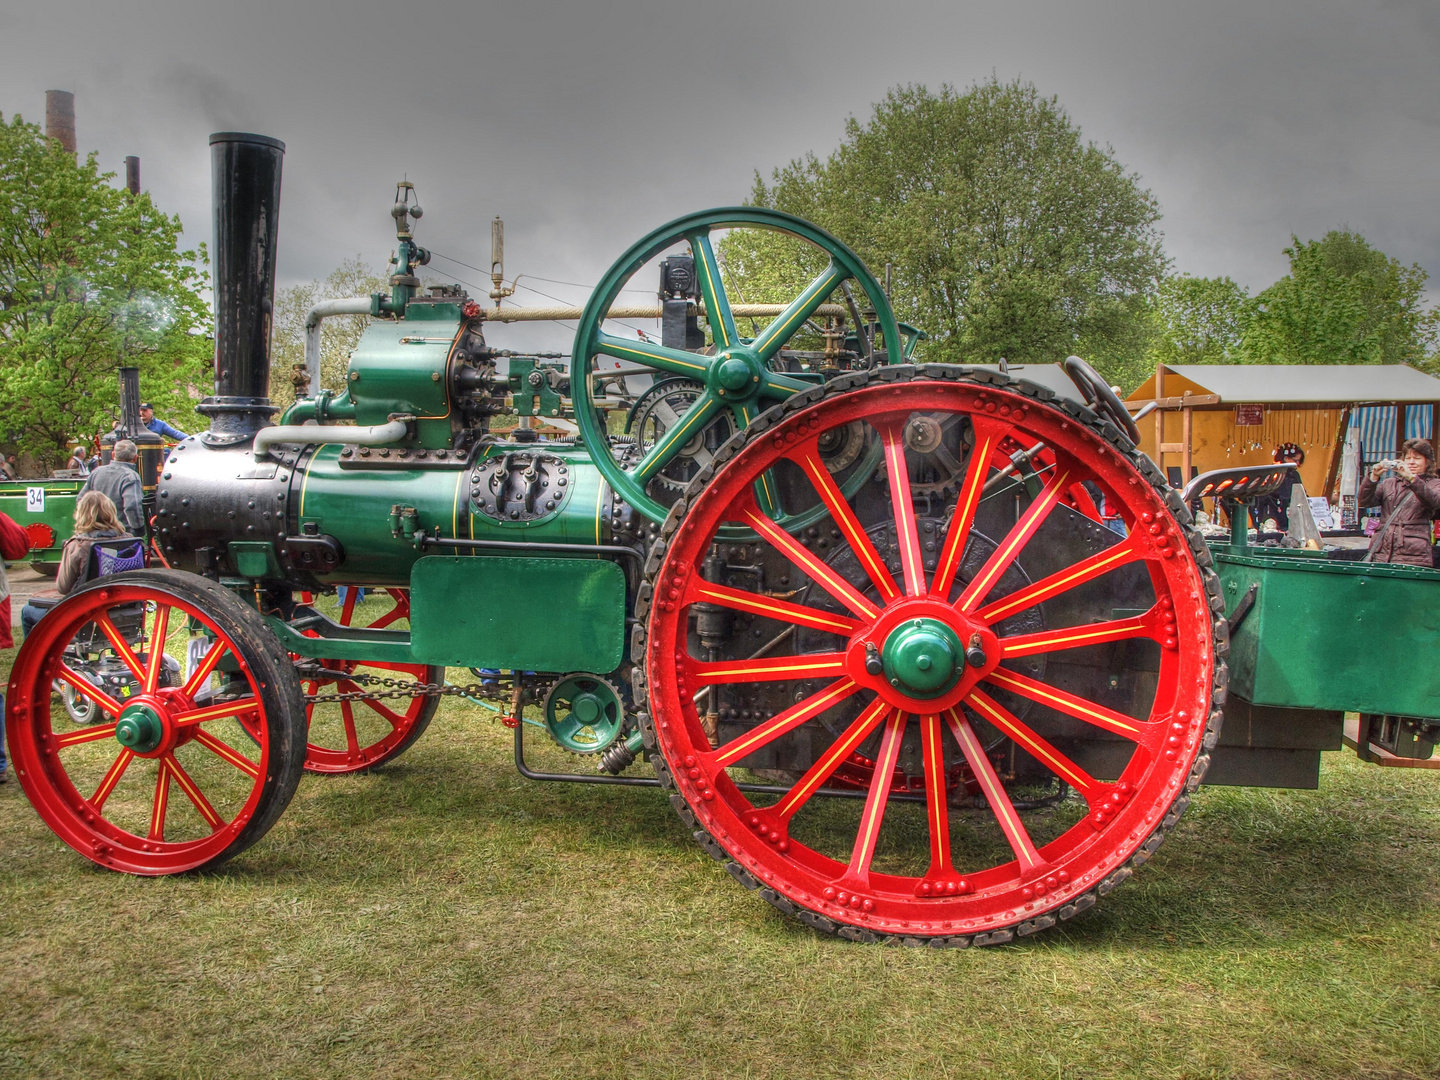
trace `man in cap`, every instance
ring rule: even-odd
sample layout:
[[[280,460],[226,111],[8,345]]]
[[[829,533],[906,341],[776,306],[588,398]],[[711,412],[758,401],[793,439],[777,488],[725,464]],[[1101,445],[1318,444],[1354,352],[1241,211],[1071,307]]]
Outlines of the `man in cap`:
[[[142,403],[140,410],[141,421],[148,430],[164,437],[178,441],[188,438],[187,434],[175,428],[162,420],[155,417],[152,403]]]

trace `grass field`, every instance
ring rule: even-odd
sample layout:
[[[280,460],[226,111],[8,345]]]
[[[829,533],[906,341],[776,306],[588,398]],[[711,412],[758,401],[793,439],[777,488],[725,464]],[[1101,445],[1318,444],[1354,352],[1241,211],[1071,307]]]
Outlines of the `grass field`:
[[[1131,883],[1070,924],[1012,946],[955,952],[870,948],[818,936],[745,893],[693,842],[659,792],[529,783],[510,766],[510,734],[484,708],[449,702],[417,746],[377,775],[307,779],[271,834],[219,874],[143,881],[99,870],[65,847],[42,825],[14,781],[0,790],[0,1075],[46,1077],[927,1077],[1432,1077],[1440,1074],[1440,774],[1380,770],[1329,754],[1319,792],[1204,789],[1174,837]]]

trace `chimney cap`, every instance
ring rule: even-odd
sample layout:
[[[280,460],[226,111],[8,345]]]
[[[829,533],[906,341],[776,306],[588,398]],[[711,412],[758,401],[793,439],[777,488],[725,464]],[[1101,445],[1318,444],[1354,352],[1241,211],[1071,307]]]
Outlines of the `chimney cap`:
[[[210,145],[227,142],[243,142],[272,147],[284,152],[285,148],[284,142],[275,138],[253,133],[228,131],[212,133],[209,138]]]

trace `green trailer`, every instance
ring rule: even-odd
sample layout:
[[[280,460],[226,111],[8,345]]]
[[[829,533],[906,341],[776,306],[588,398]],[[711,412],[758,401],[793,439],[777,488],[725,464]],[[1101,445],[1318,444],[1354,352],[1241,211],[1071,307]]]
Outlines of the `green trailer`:
[[[75,502],[85,481],[81,478],[72,476],[0,481],[0,511],[8,515],[25,530],[30,541],[29,563],[38,572],[51,576],[57,574],[62,547],[73,531]]]
[[[1350,747],[1364,760],[1381,766],[1438,768],[1433,752],[1440,735],[1440,673],[1417,658],[1433,655],[1440,642],[1440,569],[1351,561],[1354,553],[1249,545],[1246,505],[1273,490],[1285,467],[1222,469],[1197,478],[1184,490],[1185,500],[1215,496],[1232,514],[1231,536],[1210,548],[1225,600],[1230,637],[1228,697],[1222,734],[1207,781],[1279,787],[1317,787],[1321,751]]]

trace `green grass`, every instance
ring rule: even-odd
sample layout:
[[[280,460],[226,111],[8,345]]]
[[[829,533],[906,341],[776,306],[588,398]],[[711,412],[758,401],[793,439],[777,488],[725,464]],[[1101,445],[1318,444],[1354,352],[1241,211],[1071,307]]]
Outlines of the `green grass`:
[[[448,701],[423,740],[377,775],[307,779],[271,835],[218,874],[142,881],[97,869],[50,835],[13,781],[0,794],[0,1075],[48,1077],[732,1077],[1419,1077],[1440,1075],[1439,774],[1380,770],[1329,754],[1319,792],[1204,789],[1176,834],[1136,879],[1070,925],[1010,947],[954,952],[868,948],[818,936],[747,894],[696,846],[659,792],[528,783],[509,765],[510,735],[486,709]]]

